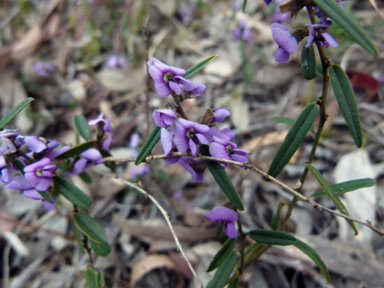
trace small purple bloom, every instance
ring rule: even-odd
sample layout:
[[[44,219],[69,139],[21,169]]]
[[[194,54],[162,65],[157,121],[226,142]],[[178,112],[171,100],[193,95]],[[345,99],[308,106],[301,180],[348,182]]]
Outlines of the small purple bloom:
[[[102,144],[102,148],[105,150],[109,150],[110,146],[113,141],[113,134],[111,133],[113,129],[111,125],[111,117],[110,115],[107,121],[103,117],[103,113],[100,113],[98,117],[95,119],[88,121],[89,126],[90,125],[97,125],[98,129],[102,129],[104,133],[103,136],[104,136]],[[103,127],[102,128],[102,123],[104,123]]]
[[[252,43],[252,41],[253,41],[251,28],[246,25],[246,21],[245,19],[241,19],[238,23],[236,28],[234,30],[232,35],[234,40],[240,39],[240,37],[245,41],[248,43]]]
[[[188,7],[182,8],[179,9],[178,13],[181,19],[184,24],[188,23],[193,17],[193,15],[197,8],[196,4],[192,3],[194,4],[190,4]]]
[[[155,122],[157,126],[164,128],[166,128],[173,124],[176,119],[176,114],[174,109],[155,109],[153,113],[153,117]]]
[[[20,132],[19,129],[14,129],[12,130],[7,129],[0,131],[0,140],[6,144],[8,148],[11,153],[15,153],[17,149],[15,148],[21,145],[17,145],[12,141],[16,138],[17,138]]]
[[[130,138],[130,141],[129,146],[132,148],[134,148],[138,147],[140,138],[138,133],[133,133]]]
[[[234,143],[228,141],[228,140],[221,138],[213,137],[214,142],[211,143],[209,150],[212,157],[224,159],[231,159],[238,162],[248,162],[246,155],[251,152],[250,151],[242,149],[237,149],[237,145]],[[224,168],[228,167],[230,163],[225,163],[219,162],[220,165]]]
[[[80,174],[88,169],[93,165],[97,165],[103,163],[104,161],[101,154],[98,150],[94,148],[91,148],[86,151],[80,154],[82,157],[74,163],[73,167],[71,172],[76,175]]]
[[[18,190],[23,191],[22,196],[35,200],[42,200],[43,203],[46,209],[50,210],[54,210],[56,205],[56,200],[52,195],[51,197],[54,202],[55,203],[50,203],[43,198],[33,187],[23,176],[15,176],[11,182],[7,185],[6,184],[6,188],[14,190]]]
[[[213,111],[215,116],[212,120],[211,123],[219,122],[223,122],[230,114],[229,110],[225,107],[221,107],[219,108],[218,108]]]
[[[325,30],[330,27],[330,26],[332,23],[332,21],[328,20],[320,22],[313,24],[307,24],[308,30],[308,34],[306,48],[310,48],[313,44],[315,40],[316,36],[316,32],[319,30]]]
[[[55,66],[50,63],[46,61],[38,61],[33,64],[33,68],[37,74],[43,77],[47,77],[50,74],[56,70]]]
[[[273,0],[264,0],[265,4],[268,6],[272,1]]]
[[[338,46],[338,43],[336,41],[329,33],[325,32],[324,33],[320,33],[321,38],[320,43],[323,47],[328,48],[329,46],[336,47]]]
[[[42,158],[42,159],[24,168],[25,175],[24,176],[26,180],[30,183],[33,188],[39,191],[46,191],[50,187],[52,183],[52,177],[56,176],[50,171],[54,171],[57,167],[55,165],[51,165],[51,160],[48,158]]]
[[[150,170],[148,166],[146,164],[142,163],[141,165],[135,166],[130,169],[130,173],[133,178],[142,177],[144,178],[145,177],[150,174]]]
[[[186,153],[190,149],[193,155],[197,155],[198,150],[197,145],[202,144],[208,145],[209,143],[205,135],[210,132],[209,126],[205,125],[179,118],[178,122],[174,123],[174,142],[179,152]]]
[[[216,223],[222,223],[223,229],[226,234],[229,238],[236,238],[237,236],[237,232],[234,221],[238,221],[238,216],[237,212],[233,210],[223,206],[219,206],[214,208],[209,212],[205,213],[205,217],[209,218],[212,221]]]
[[[282,14],[279,6],[282,4],[283,4],[284,0],[277,0],[276,2],[277,6],[275,8],[274,13],[271,18],[272,22],[276,22],[285,23],[289,22],[291,20],[289,12],[283,13]]]
[[[108,58],[107,62],[107,66],[111,69],[121,69],[126,67],[127,65],[126,59],[124,56],[120,55],[112,55]]]
[[[202,182],[204,178],[204,174],[205,166],[201,161],[196,161],[194,158],[186,156],[181,156],[178,162],[177,163],[181,165],[186,171],[190,173],[194,181],[198,182],[198,183]]]
[[[64,152],[68,151],[71,147],[72,146],[67,145],[65,146],[64,146],[57,150],[52,150],[46,154],[45,153],[44,158],[48,158],[52,161],[57,160],[54,158]]]
[[[24,138],[24,142],[25,144],[32,152],[37,153],[43,152],[45,150],[51,150],[55,148],[60,144],[59,141],[55,140],[50,141],[45,139],[46,138],[35,136],[25,136]]]
[[[3,183],[4,184],[9,184],[7,183],[11,182],[12,178],[11,172],[7,164],[3,155],[4,153],[8,151],[7,147],[0,147],[0,179]]]
[[[281,24],[277,23],[274,23],[271,25],[272,35],[275,41],[279,46],[279,47],[275,56],[275,60],[280,63],[284,63],[288,61],[291,53],[292,55],[296,50],[298,45],[297,41],[289,32],[289,28],[288,28]]]

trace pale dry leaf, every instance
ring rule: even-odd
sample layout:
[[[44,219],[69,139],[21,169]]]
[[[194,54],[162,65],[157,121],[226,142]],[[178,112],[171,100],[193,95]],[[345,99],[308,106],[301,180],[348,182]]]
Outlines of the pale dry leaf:
[[[133,70],[127,71],[128,70],[111,69],[107,68],[103,69],[98,73],[96,77],[105,88],[112,91],[123,92],[137,88],[143,86],[146,78],[145,75],[146,72],[144,66],[140,69]]]
[[[235,99],[231,100],[230,108],[231,116],[231,120],[236,127],[237,128],[242,132],[246,132],[249,131],[250,127],[249,128],[250,122],[249,107],[249,103],[244,101],[241,97],[240,99]]]

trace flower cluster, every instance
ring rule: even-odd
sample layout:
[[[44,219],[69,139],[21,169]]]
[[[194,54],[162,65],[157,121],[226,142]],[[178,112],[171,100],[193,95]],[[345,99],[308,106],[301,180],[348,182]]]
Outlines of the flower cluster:
[[[33,68],[37,74],[43,77],[47,77],[48,76],[56,70],[55,66],[50,63],[46,61],[37,61],[33,64]]]
[[[86,151],[81,153],[78,157],[67,159],[65,165],[57,160],[56,157],[71,148],[70,146],[61,146],[58,140],[49,140],[42,137],[34,136],[21,136],[19,130],[4,130],[0,132],[0,139],[6,146],[0,146],[0,180],[6,188],[16,190],[22,191],[22,196],[36,200],[41,200],[46,208],[50,210],[55,209],[56,203],[56,199],[51,195],[52,202],[45,199],[42,195],[43,193],[50,192],[53,180],[56,175],[75,174],[80,174],[88,169],[93,165],[103,163],[102,156],[98,149],[91,148]],[[103,130],[106,136],[103,139],[101,144],[104,149],[109,149],[112,139],[112,128],[110,124],[110,119],[107,121],[103,119],[102,114],[96,119],[88,122],[95,124],[103,123]],[[25,152],[26,148],[29,151]],[[21,149],[23,145],[25,148]],[[63,166],[68,168],[60,167]]]
[[[296,51],[298,44],[302,39],[306,35],[302,35],[302,33],[294,33],[300,31],[298,30],[291,35],[288,28],[281,24],[277,23],[273,23],[271,26],[272,35],[275,41],[279,46],[275,56],[275,60],[280,63],[284,63],[288,61],[291,54],[292,54]],[[321,20],[313,24],[307,24],[307,42],[306,47],[308,48],[312,46],[315,41],[316,41],[321,45],[326,48],[330,46],[337,47],[338,45],[334,38],[326,31],[332,23],[332,21],[327,19],[329,18],[326,13],[316,6],[313,7],[315,15]],[[274,17],[274,21],[286,22],[284,18]],[[268,6],[272,1],[270,0],[265,0],[265,2]],[[291,11],[291,15],[297,13],[297,11]],[[287,12],[280,15],[282,16],[290,14]],[[281,0],[276,0],[280,5]],[[335,0],[339,3],[341,1]]]
[[[232,35],[233,39],[237,40],[241,38],[248,43],[252,43],[253,41],[252,35],[252,31],[250,27],[246,25],[246,20],[244,19],[240,19],[242,20],[239,20],[237,25],[235,29],[234,28],[233,33]]]

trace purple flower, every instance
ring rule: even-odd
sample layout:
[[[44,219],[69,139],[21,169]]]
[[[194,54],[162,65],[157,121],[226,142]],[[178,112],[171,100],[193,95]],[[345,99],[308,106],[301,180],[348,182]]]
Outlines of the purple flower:
[[[144,178],[145,177],[150,174],[150,170],[148,166],[146,164],[142,163],[141,165],[135,166],[130,169],[130,173],[133,178],[142,177]]]
[[[76,175],[80,174],[88,169],[93,165],[97,165],[103,163],[104,161],[101,154],[98,150],[94,148],[91,148],[86,151],[80,154],[82,157],[74,163],[73,167],[71,171],[72,173]]]
[[[313,24],[307,24],[308,30],[308,34],[306,48],[310,48],[313,44],[315,40],[317,31],[320,30],[325,30],[330,27],[330,26],[332,23],[332,21],[328,20],[320,22]]]
[[[184,169],[190,173],[194,181],[198,182],[198,183],[202,182],[204,178],[204,173],[203,175],[206,166],[205,166],[204,162],[200,161],[196,161],[194,158],[186,156],[181,156],[178,162],[177,163],[181,165]]]
[[[107,66],[111,69],[119,69],[123,68],[127,66],[127,63],[125,57],[121,55],[112,55],[108,58],[107,62]]]
[[[274,13],[271,18],[272,22],[276,22],[285,23],[289,22],[291,20],[289,12],[283,13],[282,14],[279,5],[283,4],[284,0],[277,0],[276,2],[277,6],[275,8]]]
[[[242,149],[237,149],[237,145],[234,143],[230,142],[226,139],[225,138],[221,138],[213,137],[214,142],[211,143],[209,150],[212,157],[224,159],[231,159],[238,162],[248,162],[246,155],[251,152],[250,151]],[[219,162],[220,165],[224,168],[228,167],[230,163],[225,163]]]
[[[178,122],[174,123],[174,142],[179,152],[186,153],[190,149],[193,155],[197,155],[198,150],[197,145],[202,144],[208,145],[209,143],[205,135],[210,132],[210,128],[206,125],[200,124],[180,118],[179,117]]]
[[[251,28],[246,25],[246,21],[245,19],[241,19],[238,23],[236,28],[234,30],[232,35],[234,40],[240,39],[240,37],[245,41],[248,43],[250,43],[253,41]]]
[[[193,17],[193,15],[197,8],[196,4],[192,3],[194,4],[190,4],[188,7],[182,8],[179,9],[178,13],[181,19],[184,24],[188,23]]]
[[[298,45],[297,41],[289,32],[289,28],[288,28],[283,25],[278,23],[274,23],[271,25],[272,35],[275,41],[279,46],[279,47],[275,56],[275,60],[280,63],[284,63],[288,61],[289,59],[290,54],[293,54],[296,50]]]
[[[113,140],[113,134],[111,133],[113,129],[111,125],[111,117],[110,115],[107,121],[103,117],[103,113],[100,113],[98,117],[95,119],[88,121],[89,126],[90,125],[97,125],[98,129],[102,129],[102,136],[99,138],[103,138],[102,143],[102,148],[105,150],[109,150],[111,144]]]
[[[163,128],[161,128],[161,141],[162,145],[165,155],[167,155],[171,152],[172,148],[172,141],[174,134],[174,129],[170,128],[169,129]]]
[[[4,153],[8,151],[7,147],[0,147],[0,179],[3,183],[4,184],[8,184],[12,179],[11,171],[10,170],[3,155]]]
[[[166,128],[173,124],[176,119],[175,109],[155,109],[153,113],[153,117],[155,122],[157,126],[164,128]]]
[[[235,226],[234,221],[238,221],[238,216],[237,212],[233,210],[223,206],[219,206],[214,208],[209,212],[205,213],[205,217],[209,218],[212,221],[216,223],[222,223],[223,229],[226,234],[229,238],[236,238],[237,236],[237,231]]]
[[[19,139],[23,138],[25,144],[32,152],[37,153],[43,152],[45,150],[51,150],[55,148],[60,144],[59,141],[55,140],[50,141],[45,139],[46,138],[35,136],[27,136],[23,137],[18,137]]]
[[[42,159],[24,168],[25,175],[24,176],[25,178],[30,184],[33,188],[39,191],[46,191],[50,187],[52,183],[52,177],[56,176],[51,171],[56,169],[56,165],[51,165],[51,160],[48,158],[42,158]]]
[[[13,141],[19,134],[20,133],[19,129],[15,129],[11,130],[6,129],[1,131],[0,132],[0,140],[6,144],[8,148],[11,153],[15,153],[17,149],[15,148],[19,146],[21,145],[16,145]]]
[[[328,48],[329,46],[336,47],[338,46],[338,44],[334,38],[328,33],[326,32],[322,32],[324,33],[320,33],[320,37],[321,39],[319,41],[321,45],[325,48]]]
[[[265,4],[268,6],[272,1],[273,0],[264,0]]]
[[[130,138],[130,141],[129,145],[131,148],[135,148],[138,147],[139,143],[139,140],[140,138],[138,133],[133,133]]]
[[[50,74],[56,70],[55,66],[50,63],[46,61],[38,61],[33,64],[33,68],[37,74],[43,77],[47,77]]]
[[[169,66],[165,64],[153,57],[148,62],[150,76],[155,80],[155,86],[156,90],[161,97],[167,97],[173,90],[179,96],[182,90],[192,93],[194,93],[194,96],[200,96],[204,91],[206,87],[200,83],[194,83],[190,80],[184,79],[185,71],[184,69]]]
[[[215,116],[212,120],[211,123],[222,122],[229,116],[230,116],[230,114],[229,110],[225,107],[222,107],[218,108],[213,111]]]
[[[45,200],[34,188],[23,176],[15,176],[11,182],[7,185],[6,184],[6,188],[14,190],[18,190],[23,191],[22,196],[32,199],[37,200],[42,200],[43,203],[46,209],[50,210],[54,210],[56,205],[56,200],[52,195],[51,197],[54,202],[55,203],[51,203]]]
[[[45,153],[44,158],[48,158],[52,161],[57,160],[54,158],[64,152],[68,151],[71,147],[72,146],[67,145],[65,146],[64,146],[57,150],[52,150],[46,154]]]

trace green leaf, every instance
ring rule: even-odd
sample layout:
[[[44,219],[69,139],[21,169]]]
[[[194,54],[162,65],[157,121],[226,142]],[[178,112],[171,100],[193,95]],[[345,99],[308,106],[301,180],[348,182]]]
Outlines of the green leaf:
[[[224,287],[237,263],[237,256],[235,251],[232,251],[230,255],[227,259],[217,270],[213,278],[207,287],[212,288],[220,288]]]
[[[89,184],[92,183],[92,179],[88,173],[87,172],[83,172],[79,174],[79,176],[84,182]]]
[[[17,114],[21,112],[30,102],[34,101],[34,98],[29,97],[21,102],[8,112],[0,121],[0,129],[1,129],[7,124],[15,117],[17,116]]]
[[[309,164],[306,164],[306,166],[312,173],[321,185],[323,188],[328,197],[332,200],[337,209],[343,214],[349,216],[349,214],[346,208],[338,196],[331,187],[326,181],[320,172],[314,167]],[[346,220],[350,225],[354,231],[356,236],[359,233],[356,227],[354,222],[346,219]]]
[[[246,13],[245,10],[247,2],[247,0],[244,0],[243,3],[243,13]]]
[[[190,68],[186,70],[186,72],[183,78],[188,79],[192,77],[193,75],[197,73],[202,69],[210,62],[217,57],[219,56],[217,55],[213,55],[201,61]]]
[[[77,131],[85,140],[87,140],[89,139],[91,135],[90,128],[87,121],[86,120],[83,115],[74,115],[74,124]]]
[[[87,214],[85,213],[79,212],[74,214],[74,220],[79,229],[88,237],[93,241],[99,244],[104,244],[107,240],[107,238],[106,233],[101,225],[93,218]]]
[[[237,241],[237,238],[228,238],[224,244],[221,248],[213,258],[206,272],[210,272],[214,270],[224,263],[225,260],[229,257],[235,246]]]
[[[233,205],[238,209],[242,211],[244,210],[244,206],[241,199],[232,182],[225,170],[219,163],[211,161],[206,161],[207,166],[209,170],[224,193],[228,198]],[[205,145],[201,145],[200,150],[201,154],[205,156],[210,156],[209,147]]]
[[[256,229],[258,230],[251,230],[249,234],[250,238],[259,243],[271,245],[277,245],[281,246],[292,245],[296,243],[297,239],[293,236],[284,232],[279,231],[260,229]]]
[[[54,202],[49,192],[45,191],[38,191],[36,190],[44,199],[50,203],[52,203],[53,205]]]
[[[351,37],[366,50],[375,56],[378,54],[375,46],[368,36],[365,33],[361,27],[349,16],[347,14],[340,6],[336,1],[332,0],[313,0],[312,3],[319,7],[322,10],[333,20]]]
[[[55,157],[55,159],[60,160],[64,160],[78,155],[88,150],[89,149],[94,147],[95,143],[95,141],[90,141],[83,143],[76,146],[62,153]]]
[[[108,255],[111,251],[111,248],[108,242],[98,243],[90,239],[89,242],[91,249],[98,255],[104,257]]]
[[[228,286],[228,288],[239,288],[240,286],[240,278],[238,277],[234,277],[236,278],[233,278],[230,282]]]
[[[17,168],[20,172],[21,173],[24,175],[25,174],[24,169],[26,166],[21,160],[17,159],[15,159],[15,164]]]
[[[90,287],[91,288],[100,288],[98,280],[97,273],[93,268],[89,267],[84,273],[84,276],[87,283]]]
[[[116,163],[112,161],[106,161],[105,160],[104,165],[107,167],[111,169],[117,168],[116,167]],[[104,159],[105,156],[106,157],[111,157],[112,155],[109,151],[103,149],[99,150],[99,151]]]
[[[274,118],[270,119],[276,123],[280,123],[288,125],[293,126],[296,120],[291,118],[285,117],[272,117]],[[316,128],[314,128],[316,127],[312,124],[310,128],[310,131],[314,133]]]
[[[360,189],[370,187],[376,185],[376,181],[374,179],[368,178],[363,178],[365,179],[360,179],[348,181],[336,184],[330,186],[333,191],[338,194],[342,194]],[[308,197],[312,197],[325,196],[327,195],[324,189],[320,189],[310,196]]]
[[[104,274],[102,271],[98,271],[97,273],[97,277],[100,288],[102,288],[106,287],[105,279]]]
[[[224,231],[221,223],[219,223],[216,227],[216,233],[219,238],[228,238],[228,237]]]
[[[362,147],[363,143],[362,127],[361,126],[358,107],[354,92],[348,77],[342,68],[338,65],[334,65],[329,68],[330,77],[333,88],[337,101],[347,125],[350,132],[355,143],[358,148]]]
[[[278,230],[279,226],[279,222],[280,218],[281,210],[284,205],[282,202],[280,202],[278,208],[277,212],[276,213],[272,219],[270,223],[271,227],[275,230]]]
[[[85,253],[83,241],[82,241],[80,232],[79,228],[75,225],[74,226],[74,230],[75,238],[80,249],[81,254],[84,254]]]
[[[309,80],[316,78],[317,72],[315,55],[313,45],[309,48],[306,48],[304,44],[303,46],[301,58],[301,65],[303,77],[304,79]]]
[[[308,245],[305,243],[297,239],[297,242],[293,245],[299,249],[313,260],[315,264],[319,267],[322,272],[328,283],[330,283],[330,277],[328,269],[326,265],[317,252]]]
[[[138,165],[144,161],[144,160],[151,151],[156,144],[160,139],[161,133],[161,127],[157,126],[155,126],[155,127],[152,131],[139,152],[136,159],[135,164],[136,165]]]
[[[300,146],[306,135],[310,129],[317,114],[318,108],[315,103],[310,103],[312,104],[307,105],[298,117],[288,133],[274,158],[268,171],[268,174],[275,177],[280,173]]]
[[[322,62],[316,62],[316,68],[317,66],[316,73],[316,77],[323,77],[323,67],[321,63]]]
[[[53,177],[53,182],[56,188],[59,192],[61,194],[73,204],[79,208],[83,210],[87,211],[92,203],[92,200],[81,190],[75,185],[64,178],[58,176],[54,176],[56,177]]]

